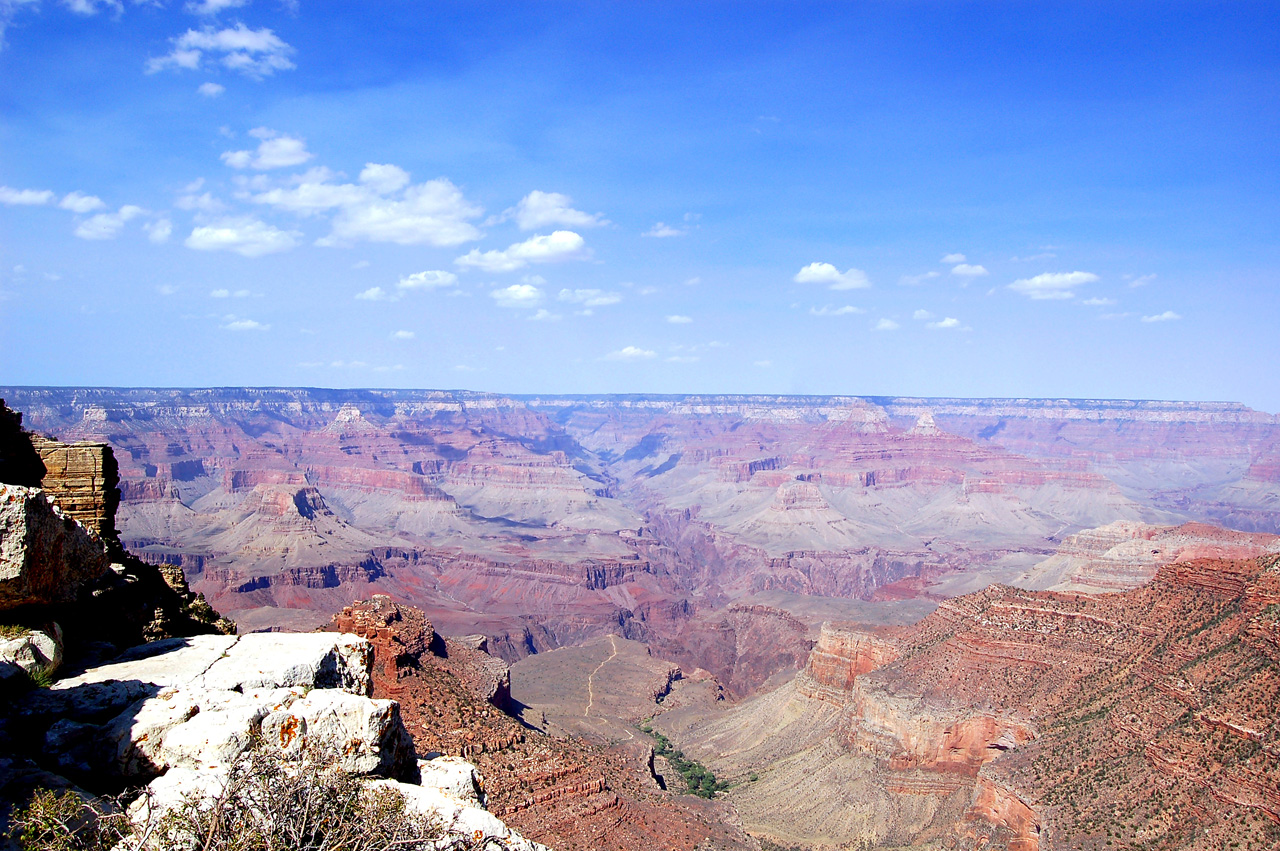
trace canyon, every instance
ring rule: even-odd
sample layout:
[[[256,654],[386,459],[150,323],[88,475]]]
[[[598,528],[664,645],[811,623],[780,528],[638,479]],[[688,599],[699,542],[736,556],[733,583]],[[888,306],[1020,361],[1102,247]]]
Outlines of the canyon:
[[[1274,719],[1254,710],[1274,703],[1275,564],[1280,538],[1280,419],[1230,403],[765,396],[509,396],[461,391],[244,389],[0,388],[31,429],[65,444],[110,446],[120,497],[113,519],[122,546],[143,562],[175,575],[247,631],[335,629],[365,636],[374,646],[373,696],[399,700],[416,747],[475,760],[491,783],[491,807],[524,835],[554,847],[928,847],[948,848],[1209,847],[1239,821],[1260,849],[1274,837]],[[673,794],[676,764],[653,749],[647,722],[730,784],[709,801]],[[87,470],[64,501],[102,507],[114,470]],[[1128,822],[1105,805],[1133,801]]]

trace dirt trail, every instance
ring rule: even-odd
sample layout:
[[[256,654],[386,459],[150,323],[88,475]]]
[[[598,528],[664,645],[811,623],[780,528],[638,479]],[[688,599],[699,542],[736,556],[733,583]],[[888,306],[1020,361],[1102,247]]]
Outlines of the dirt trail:
[[[588,717],[594,702],[593,679],[596,673],[607,663],[617,656],[617,649],[614,635],[609,635],[612,653],[595,668],[588,677],[588,702],[584,711],[584,717]]]

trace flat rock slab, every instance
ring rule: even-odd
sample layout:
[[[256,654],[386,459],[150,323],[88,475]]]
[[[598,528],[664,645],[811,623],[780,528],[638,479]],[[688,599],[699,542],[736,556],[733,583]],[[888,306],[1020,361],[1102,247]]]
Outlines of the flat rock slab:
[[[136,648],[110,663],[89,670],[81,675],[56,682],[55,691],[70,690],[92,683],[135,681],[159,687],[184,687],[242,692],[280,688],[337,688],[355,695],[368,696],[371,686],[372,649],[367,640],[356,636],[331,633],[307,634],[253,634],[241,637],[214,635],[164,640]]]

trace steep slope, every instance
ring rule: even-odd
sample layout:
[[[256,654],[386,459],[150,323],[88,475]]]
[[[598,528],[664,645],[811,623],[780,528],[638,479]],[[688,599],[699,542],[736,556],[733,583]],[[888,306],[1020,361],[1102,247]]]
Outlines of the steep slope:
[[[1280,556],[1248,561],[1203,560],[1161,567],[1150,584],[1124,593],[1096,595],[1032,592],[1001,586],[946,602],[913,628],[870,631],[850,626],[825,628],[805,670],[793,683],[710,719],[675,711],[656,723],[687,751],[729,778],[759,775],[730,794],[748,829],[784,842],[904,844],[1017,849],[1140,847],[1183,849],[1221,848],[1229,839],[1246,848],[1271,848],[1280,837],[1280,568]]]

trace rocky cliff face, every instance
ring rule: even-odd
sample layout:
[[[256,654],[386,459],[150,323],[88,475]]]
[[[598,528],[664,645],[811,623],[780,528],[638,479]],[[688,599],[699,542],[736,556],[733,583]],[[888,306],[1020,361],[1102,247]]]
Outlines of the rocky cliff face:
[[[585,741],[553,737],[511,717],[511,672],[505,663],[484,651],[484,636],[450,640],[439,635],[421,611],[377,596],[346,607],[334,617],[330,628],[364,635],[372,646],[372,695],[396,699],[419,753],[438,753],[470,759],[482,773],[489,810],[526,836],[561,850],[634,847],[696,848],[709,841],[721,849],[751,848],[751,842],[727,820],[724,812],[664,793],[648,774],[649,748],[605,747]]]
[[[927,596],[947,597],[992,578],[1015,579],[1019,572],[990,566],[1008,557],[1025,569],[1055,551],[1063,535],[1116,522],[1163,524],[1217,518],[1260,530],[1275,522],[1277,486],[1270,474],[1280,433],[1273,417],[1230,404],[759,396],[521,398],[439,391],[9,389],[37,427],[65,441],[110,442],[119,461],[124,499],[118,519],[124,542],[146,560],[182,567],[199,590],[250,628],[318,626],[331,610],[378,591],[434,608],[446,632],[485,632],[516,654],[525,636],[548,647],[602,635],[656,607],[719,619],[730,602],[760,591],[870,599],[887,584]],[[378,548],[408,555],[385,560]]]
[[[1128,592],[1100,595],[1026,591],[1000,585],[946,602],[916,626],[873,632],[834,624],[825,628],[803,674],[780,691],[755,698],[721,718],[671,727],[672,737],[722,774],[760,773],[760,781],[733,795],[748,827],[787,842],[941,843],[950,848],[1103,849],[1116,845],[1170,848],[1270,847],[1280,840],[1280,729],[1274,721],[1279,692],[1280,556],[1240,561],[1205,559],[1160,567],[1151,583]],[[793,801],[787,784],[843,790]],[[788,796],[789,808],[778,808],[768,800],[774,794]]]

